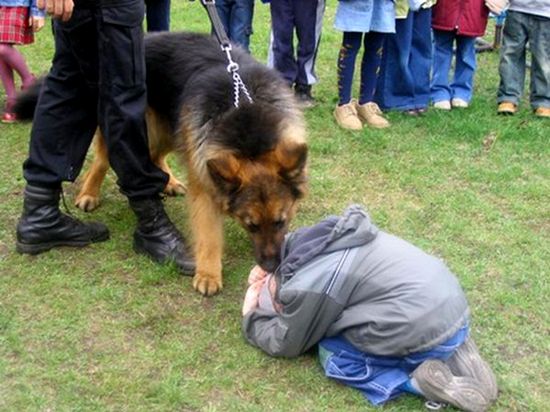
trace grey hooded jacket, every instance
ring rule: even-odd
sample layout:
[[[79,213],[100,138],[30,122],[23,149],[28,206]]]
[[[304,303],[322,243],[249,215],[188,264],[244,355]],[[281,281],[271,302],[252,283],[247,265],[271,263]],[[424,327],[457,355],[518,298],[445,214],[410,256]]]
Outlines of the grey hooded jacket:
[[[326,336],[342,335],[359,350],[377,355],[400,356],[430,349],[450,338],[462,326],[468,321],[469,311],[465,296],[456,278],[441,260],[427,254],[406,241],[379,230],[360,206],[352,205],[339,217],[332,216],[311,227],[302,228],[288,235],[285,241],[281,265],[275,274],[277,289],[275,298],[282,308],[279,313],[258,308],[248,313],[242,320],[243,331],[248,342],[273,356],[293,357],[302,354]]]

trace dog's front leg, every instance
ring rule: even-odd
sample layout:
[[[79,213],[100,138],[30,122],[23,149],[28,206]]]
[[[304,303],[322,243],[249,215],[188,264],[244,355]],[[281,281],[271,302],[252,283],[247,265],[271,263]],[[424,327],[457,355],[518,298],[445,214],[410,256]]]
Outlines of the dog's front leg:
[[[202,294],[206,296],[212,295],[218,292],[222,289],[222,267],[221,262],[223,250],[223,215],[219,207],[212,199],[210,195],[199,189],[194,189],[190,183],[190,189],[188,195],[190,203],[190,207],[191,225],[194,237],[194,251],[196,263],[196,271],[193,281],[193,287]]]

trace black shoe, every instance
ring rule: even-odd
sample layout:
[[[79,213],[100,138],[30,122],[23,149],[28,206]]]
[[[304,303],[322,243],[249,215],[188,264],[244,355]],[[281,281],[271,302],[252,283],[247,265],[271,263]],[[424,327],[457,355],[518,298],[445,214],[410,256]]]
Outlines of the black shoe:
[[[36,254],[61,246],[83,247],[92,243],[104,241],[109,239],[109,231],[105,225],[95,222],[85,223],[63,213],[59,210],[59,203],[61,188],[49,188],[27,185],[24,192],[23,212],[17,226],[17,235],[16,249],[19,253]]]
[[[130,206],[136,215],[138,220],[137,227],[134,233],[134,250],[138,253],[147,255],[154,260],[160,263],[174,262],[184,274],[193,275],[195,271],[195,263],[192,255],[187,248],[183,237],[167,216],[160,198],[148,198],[137,200],[129,200]]]
[[[312,107],[315,105],[315,100],[311,93],[311,85],[296,84],[294,90],[296,99],[301,106],[305,108]]]

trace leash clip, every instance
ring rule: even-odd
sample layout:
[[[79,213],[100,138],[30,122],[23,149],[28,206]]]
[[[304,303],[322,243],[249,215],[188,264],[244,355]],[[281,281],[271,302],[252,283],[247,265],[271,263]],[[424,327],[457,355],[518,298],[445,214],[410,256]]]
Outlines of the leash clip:
[[[225,43],[221,45],[221,50],[225,52],[228,62],[227,68],[228,73],[231,73],[233,79],[234,93],[234,105],[237,109],[239,107],[240,95],[241,91],[245,95],[249,103],[254,103],[243,81],[238,72],[240,66],[234,61],[233,61],[231,53],[232,47],[230,43]]]

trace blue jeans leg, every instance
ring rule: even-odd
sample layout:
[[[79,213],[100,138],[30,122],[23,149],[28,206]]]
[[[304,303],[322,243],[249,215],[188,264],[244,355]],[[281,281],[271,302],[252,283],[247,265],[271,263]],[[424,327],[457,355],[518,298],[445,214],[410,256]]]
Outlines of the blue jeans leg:
[[[414,109],[414,78],[409,69],[412,40],[412,27],[414,16],[413,12],[410,11],[406,19],[400,19],[396,20],[396,30],[395,34],[388,34],[384,42],[382,61],[375,94],[375,102],[382,108],[388,110],[403,110]]]
[[[229,22],[229,36],[232,41],[240,45],[248,51],[250,43],[250,37],[252,33],[252,24],[254,5],[254,0],[235,0],[235,1],[231,10],[231,14]]]
[[[433,31],[434,39],[434,53],[431,86],[431,99],[433,102],[446,101],[450,100],[452,95],[451,88],[449,82],[449,73],[451,69],[452,56],[455,33],[447,31],[435,30]]]
[[[147,31],[168,31],[170,24],[170,0],[145,0],[146,8],[146,21]]]
[[[506,101],[518,104],[523,93],[525,77],[526,49],[526,44],[528,40],[528,31],[526,15],[515,11],[509,11],[506,18],[504,27],[499,68],[500,83],[497,95],[497,102],[500,103]]]
[[[529,40],[532,58],[531,63],[531,77],[530,102],[533,109],[540,107],[550,107],[550,18],[546,18],[533,15],[529,15]]]
[[[431,22],[431,8],[426,9],[421,9],[415,13],[413,25],[412,40],[409,71],[414,78],[414,100],[415,109],[423,109],[428,106],[430,98],[430,74],[432,65],[433,53]]]
[[[452,93],[452,98],[459,98],[467,102],[471,101],[473,90],[473,83],[476,66],[475,37],[459,36],[456,37],[457,48],[455,70],[454,79],[451,85]]]

